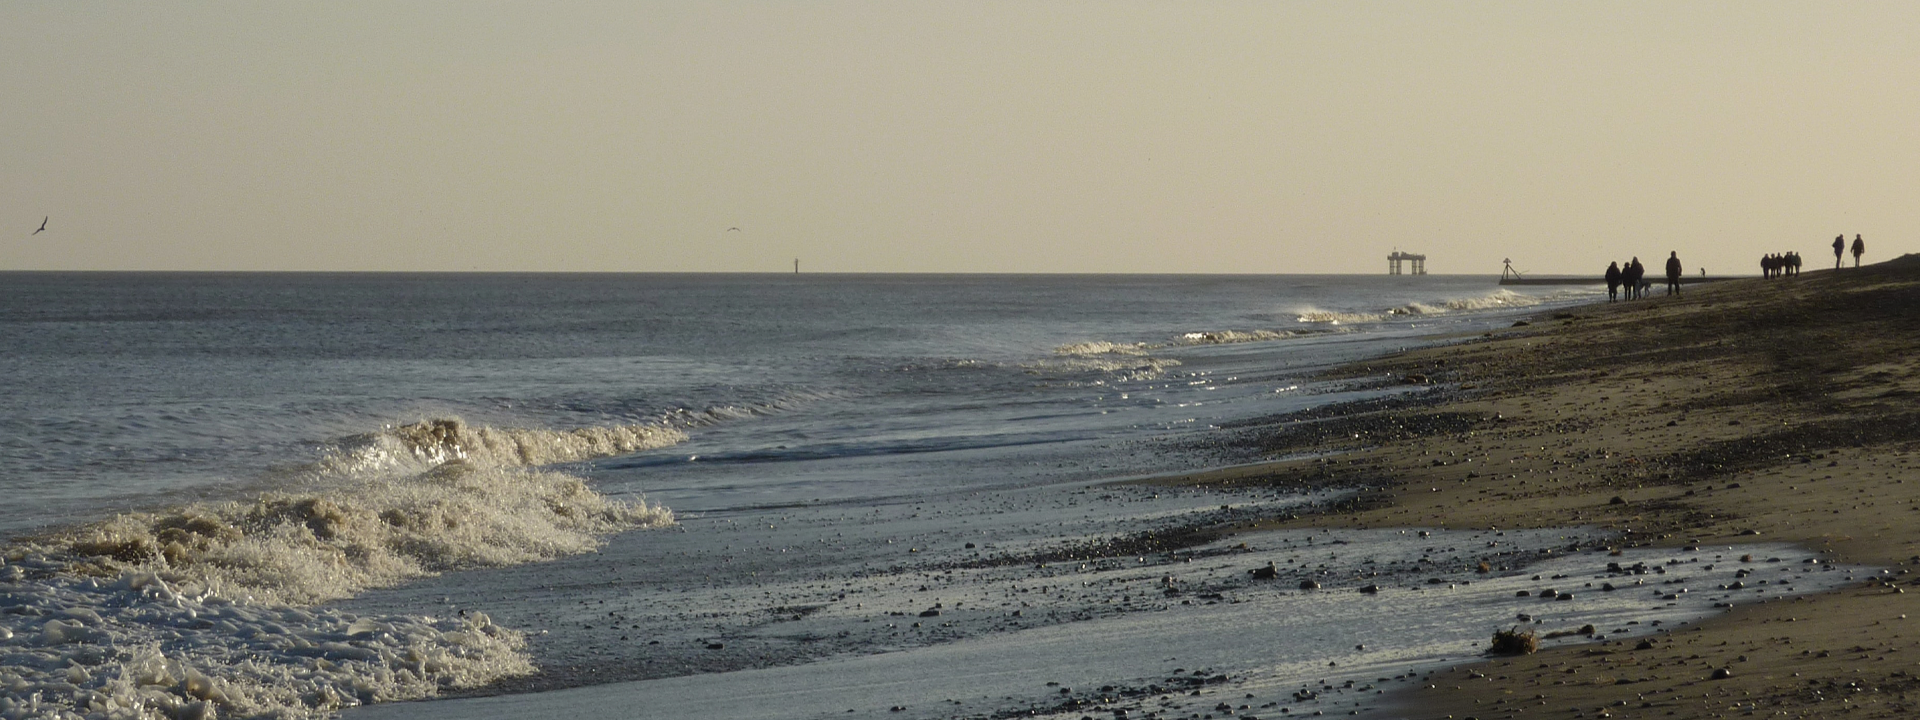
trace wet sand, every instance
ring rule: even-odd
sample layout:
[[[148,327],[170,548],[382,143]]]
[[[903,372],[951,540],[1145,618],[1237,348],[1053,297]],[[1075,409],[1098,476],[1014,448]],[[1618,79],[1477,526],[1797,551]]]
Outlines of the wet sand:
[[[1920,257],[1907,256],[1888,263],[1777,280],[1752,279],[1687,287],[1682,296],[1575,308],[1455,345],[1411,352],[1345,369],[1352,378],[1447,387],[1401,404],[1237,428],[1241,436],[1276,458],[1300,458],[1182,476],[1171,481],[1226,486],[1351,486],[1365,489],[1340,511],[1266,523],[1261,528],[1342,527],[1531,528],[1585,526],[1616,533],[1622,547],[1720,548],[1755,541],[1796,543],[1834,561],[1880,568],[1878,575],[1835,592],[1740,606],[1717,618],[1651,639],[1586,643],[1475,664],[1436,674],[1420,689],[1402,693],[1396,715],[1419,718],[1703,718],[1724,716],[1898,718],[1920,716],[1920,592],[1906,592],[1920,577],[1920,478]]]

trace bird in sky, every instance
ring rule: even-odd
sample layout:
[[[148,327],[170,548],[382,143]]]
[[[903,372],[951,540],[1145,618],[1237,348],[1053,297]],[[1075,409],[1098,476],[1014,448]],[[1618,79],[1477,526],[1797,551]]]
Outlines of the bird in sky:
[[[736,232],[740,231],[740,227],[729,227],[725,232]]]
[[[41,226],[29,235],[36,235],[46,229],[47,222],[50,216],[46,217],[43,217],[43,222]]]

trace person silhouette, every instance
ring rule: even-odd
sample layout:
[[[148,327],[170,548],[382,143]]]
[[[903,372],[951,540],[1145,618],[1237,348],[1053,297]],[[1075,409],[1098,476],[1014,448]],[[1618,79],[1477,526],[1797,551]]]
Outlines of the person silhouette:
[[[1853,242],[1851,248],[1851,253],[1854,259],[1854,266],[1858,268],[1861,257],[1864,253],[1864,243],[1860,235],[1856,233],[1856,237]]]
[[[1796,251],[1791,251],[1786,254],[1785,260],[1786,264],[1785,270],[1787,275],[1792,276],[1799,276],[1802,260]]]
[[[1667,279],[1667,295],[1680,294],[1680,282],[1683,272],[1681,262],[1677,257],[1677,251],[1671,251],[1670,256],[1666,262],[1665,267]]]
[[[1832,245],[1836,261],[1836,269],[1840,269],[1842,265],[1842,259],[1845,247],[1844,234],[1836,237]]]
[[[1604,275],[1608,290],[1610,303],[1616,301],[1619,287],[1622,281],[1622,274],[1617,262],[1611,262]]]

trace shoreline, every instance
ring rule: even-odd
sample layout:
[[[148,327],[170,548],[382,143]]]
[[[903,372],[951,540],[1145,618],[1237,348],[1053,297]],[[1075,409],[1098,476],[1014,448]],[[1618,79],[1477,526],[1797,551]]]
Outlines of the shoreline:
[[[1920,594],[1903,592],[1920,560],[1920,510],[1905,479],[1920,480],[1920,413],[1909,404],[1920,388],[1920,292],[1920,258],[1909,256],[1885,263],[1782,280],[1749,279],[1689,288],[1681,297],[1579,306],[1459,344],[1425,348],[1347,366],[1335,376],[1443,384],[1456,389],[1430,402],[1241,430],[1271,454],[1302,458],[1173,475],[1150,482],[1237,487],[1359,485],[1369,488],[1341,509],[1241,529],[1430,527],[1456,529],[1586,527],[1618,535],[1621,546],[1678,548],[1786,541],[1834,561],[1884,568],[1882,574],[1833,592],[1739,606],[1649,643],[1587,642],[1514,658],[1490,658],[1443,671],[1390,703],[1401,716],[1424,718],[1565,717],[1714,717],[1731,712],[1817,716],[1845,709],[1854,717],[1907,717],[1920,707],[1920,626],[1903,627],[1909,614],[1920,619]]]

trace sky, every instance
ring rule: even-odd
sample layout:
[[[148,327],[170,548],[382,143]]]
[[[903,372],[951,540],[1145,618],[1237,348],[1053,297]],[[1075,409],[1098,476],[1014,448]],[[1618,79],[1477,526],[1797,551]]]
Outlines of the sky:
[[[1920,2],[900,2],[594,2],[380,1],[143,3],[11,0],[0,5],[0,270],[232,270],[790,272],[796,258],[805,272],[1179,273],[1384,273],[1391,251],[1426,253],[1430,273],[1495,274],[1506,259],[1526,273],[1595,273],[1634,255],[1654,266],[1676,251],[1690,272],[1758,274],[1759,255],[1797,249],[1820,268],[1835,234],[1863,235],[1869,263],[1920,249]]]

